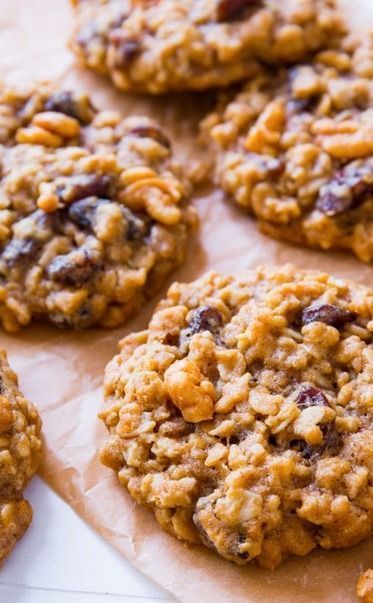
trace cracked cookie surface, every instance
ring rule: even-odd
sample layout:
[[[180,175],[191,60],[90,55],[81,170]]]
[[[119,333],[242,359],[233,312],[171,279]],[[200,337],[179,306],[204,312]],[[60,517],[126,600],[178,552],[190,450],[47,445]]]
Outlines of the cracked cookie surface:
[[[172,285],[165,300],[160,303],[146,331],[130,335],[121,342],[121,351],[106,368],[105,390],[106,408],[100,415],[111,435],[101,450],[101,461],[118,473],[119,481],[136,501],[151,508],[161,526],[182,541],[201,542],[227,559],[242,565],[252,560],[271,569],[289,555],[305,555],[317,546],[328,549],[352,546],[370,535],[373,527],[373,346],[373,293],[362,286],[318,272],[305,272],[290,266],[261,269],[232,276],[210,273],[193,283]]]
[[[47,88],[23,92],[5,88],[0,88],[0,321],[6,330],[14,331],[33,320],[46,320],[62,327],[84,328],[94,325],[110,327],[120,325],[162,284],[167,274],[184,260],[190,231],[196,223],[194,210],[187,206],[186,198],[189,187],[182,179],[180,170],[173,160],[169,141],[157,124],[145,117],[130,117],[123,119],[112,111],[97,112],[84,94]]]
[[[0,349],[0,565],[11,551],[19,538],[24,534],[32,519],[32,510],[30,504],[24,499],[22,494],[24,489],[36,471],[40,460],[41,448],[40,432],[41,422],[36,409],[23,397],[18,388],[17,377],[8,364],[5,353]]]
[[[324,249],[343,249],[351,251],[362,261],[369,262],[373,259],[373,37],[367,34],[362,46],[347,39],[340,51],[321,51],[311,63],[276,72],[263,70],[261,74],[246,84],[237,95],[227,100],[222,98],[217,110],[206,118],[202,125],[202,135],[213,141],[216,151],[216,181],[239,206],[255,215],[262,231],[271,236],[297,244]]]
[[[271,63],[294,63],[323,47],[334,45],[344,32],[344,26],[332,0],[136,0],[72,0],[76,10],[76,26],[71,45],[81,63],[110,77],[119,89],[156,93],[186,89],[203,89],[225,85],[252,75],[257,59]]]

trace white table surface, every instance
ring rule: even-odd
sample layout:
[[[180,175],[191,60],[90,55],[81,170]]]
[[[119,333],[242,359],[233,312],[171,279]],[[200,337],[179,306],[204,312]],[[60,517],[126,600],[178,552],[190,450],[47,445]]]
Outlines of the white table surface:
[[[25,493],[34,510],[34,520],[26,534],[19,542],[11,555],[0,570],[0,603],[153,603],[171,603],[172,601],[167,594],[148,580],[136,570],[75,514],[73,510],[52,491],[40,478],[36,477]]]

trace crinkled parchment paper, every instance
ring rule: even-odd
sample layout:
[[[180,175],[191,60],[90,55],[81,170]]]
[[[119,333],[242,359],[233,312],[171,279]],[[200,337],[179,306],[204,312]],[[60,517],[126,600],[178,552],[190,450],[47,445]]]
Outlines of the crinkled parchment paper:
[[[128,332],[145,327],[156,301],[143,309],[139,317],[117,331],[62,332],[50,327],[34,326],[15,336],[0,334],[1,347],[7,348],[12,364],[19,374],[21,385],[26,395],[37,404],[43,417],[45,448],[42,476],[67,502],[134,565],[183,602],[200,603],[210,600],[216,603],[260,602],[293,603],[345,603],[354,601],[354,586],[358,572],[373,563],[373,540],[347,550],[334,552],[318,551],[304,558],[291,559],[273,572],[262,571],[254,566],[236,567],[220,559],[213,553],[198,547],[187,547],[162,532],[149,512],[137,506],[117,484],[115,476],[98,463],[97,450],[106,434],[96,415],[102,404],[101,384],[104,366],[116,351],[117,341]],[[0,0],[0,78],[18,83],[39,79],[57,78],[71,86],[87,88],[98,107],[119,109],[123,114],[141,112],[156,116],[167,128],[180,152],[192,159],[196,153],[195,135],[197,118],[209,101],[209,94],[170,99],[151,99],[116,93],[103,78],[74,67],[73,58],[65,47],[71,24],[71,11],[67,0]],[[191,246],[188,263],[174,276],[180,280],[192,280],[211,268],[228,271],[264,263],[277,264],[290,261],[302,267],[322,269],[373,286],[373,267],[364,265],[347,255],[324,253],[299,249],[273,241],[257,232],[252,220],[222,201],[219,193],[199,195],[195,202],[203,224]],[[359,26],[373,25],[373,0],[341,0],[352,24]]]

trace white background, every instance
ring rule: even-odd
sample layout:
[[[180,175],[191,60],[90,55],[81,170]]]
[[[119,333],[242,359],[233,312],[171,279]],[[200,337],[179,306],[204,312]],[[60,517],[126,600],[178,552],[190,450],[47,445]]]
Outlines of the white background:
[[[65,503],[36,476],[25,494],[34,508],[34,519],[30,527],[0,571],[0,603],[93,603],[170,603],[172,599],[133,568],[113,549],[74,513],[69,506]]]

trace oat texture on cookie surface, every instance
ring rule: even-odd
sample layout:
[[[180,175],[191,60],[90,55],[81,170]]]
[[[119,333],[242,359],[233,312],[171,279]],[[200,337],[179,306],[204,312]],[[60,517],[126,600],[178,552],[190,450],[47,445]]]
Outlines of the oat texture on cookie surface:
[[[328,250],[341,249],[351,251],[363,262],[373,261],[373,35],[366,33],[362,40],[347,38],[339,50],[322,50],[309,62],[277,71],[263,69],[237,93],[221,98],[215,111],[202,122],[202,132],[213,144],[216,155],[216,181],[235,203],[255,216],[262,231],[273,237],[293,243]]]
[[[157,94],[175,90],[197,90],[226,85],[252,75],[258,60],[273,64],[295,63],[321,48],[336,46],[344,32],[344,25],[333,0],[160,0],[150,2],[146,0],[90,0],[74,0],[76,23],[71,46],[82,64],[110,77],[119,89],[147,92]]]
[[[159,126],[147,117],[130,117],[123,119],[113,111],[95,111],[85,93],[57,90],[47,85],[38,89],[22,91],[4,87],[0,88],[0,206],[0,321],[6,330],[15,331],[34,320],[46,320],[60,327],[84,328],[95,325],[110,327],[119,325],[138,310],[139,306],[158,289],[170,271],[182,263],[186,252],[189,234],[197,222],[194,212],[186,203],[189,187],[172,157],[170,142]]]
[[[108,364],[105,382],[106,407],[101,416],[111,435],[101,451],[101,461],[116,471],[120,482],[135,500],[151,508],[163,528],[183,541],[203,543],[227,559],[242,565],[252,560],[267,568],[274,568],[289,555],[305,555],[317,546],[327,549],[349,547],[370,536],[373,527],[372,458],[373,435],[372,374],[373,291],[323,273],[303,271],[288,265],[281,268],[262,268],[233,276],[210,273],[191,284],[174,284],[152,317],[148,329],[122,339],[120,353]]]
[[[23,491],[38,468],[41,452],[41,445],[40,434],[41,422],[36,409],[23,396],[18,388],[17,377],[8,364],[5,352],[0,349],[0,565],[12,550],[18,539],[22,537],[32,520],[32,510],[30,504],[23,497]]]

